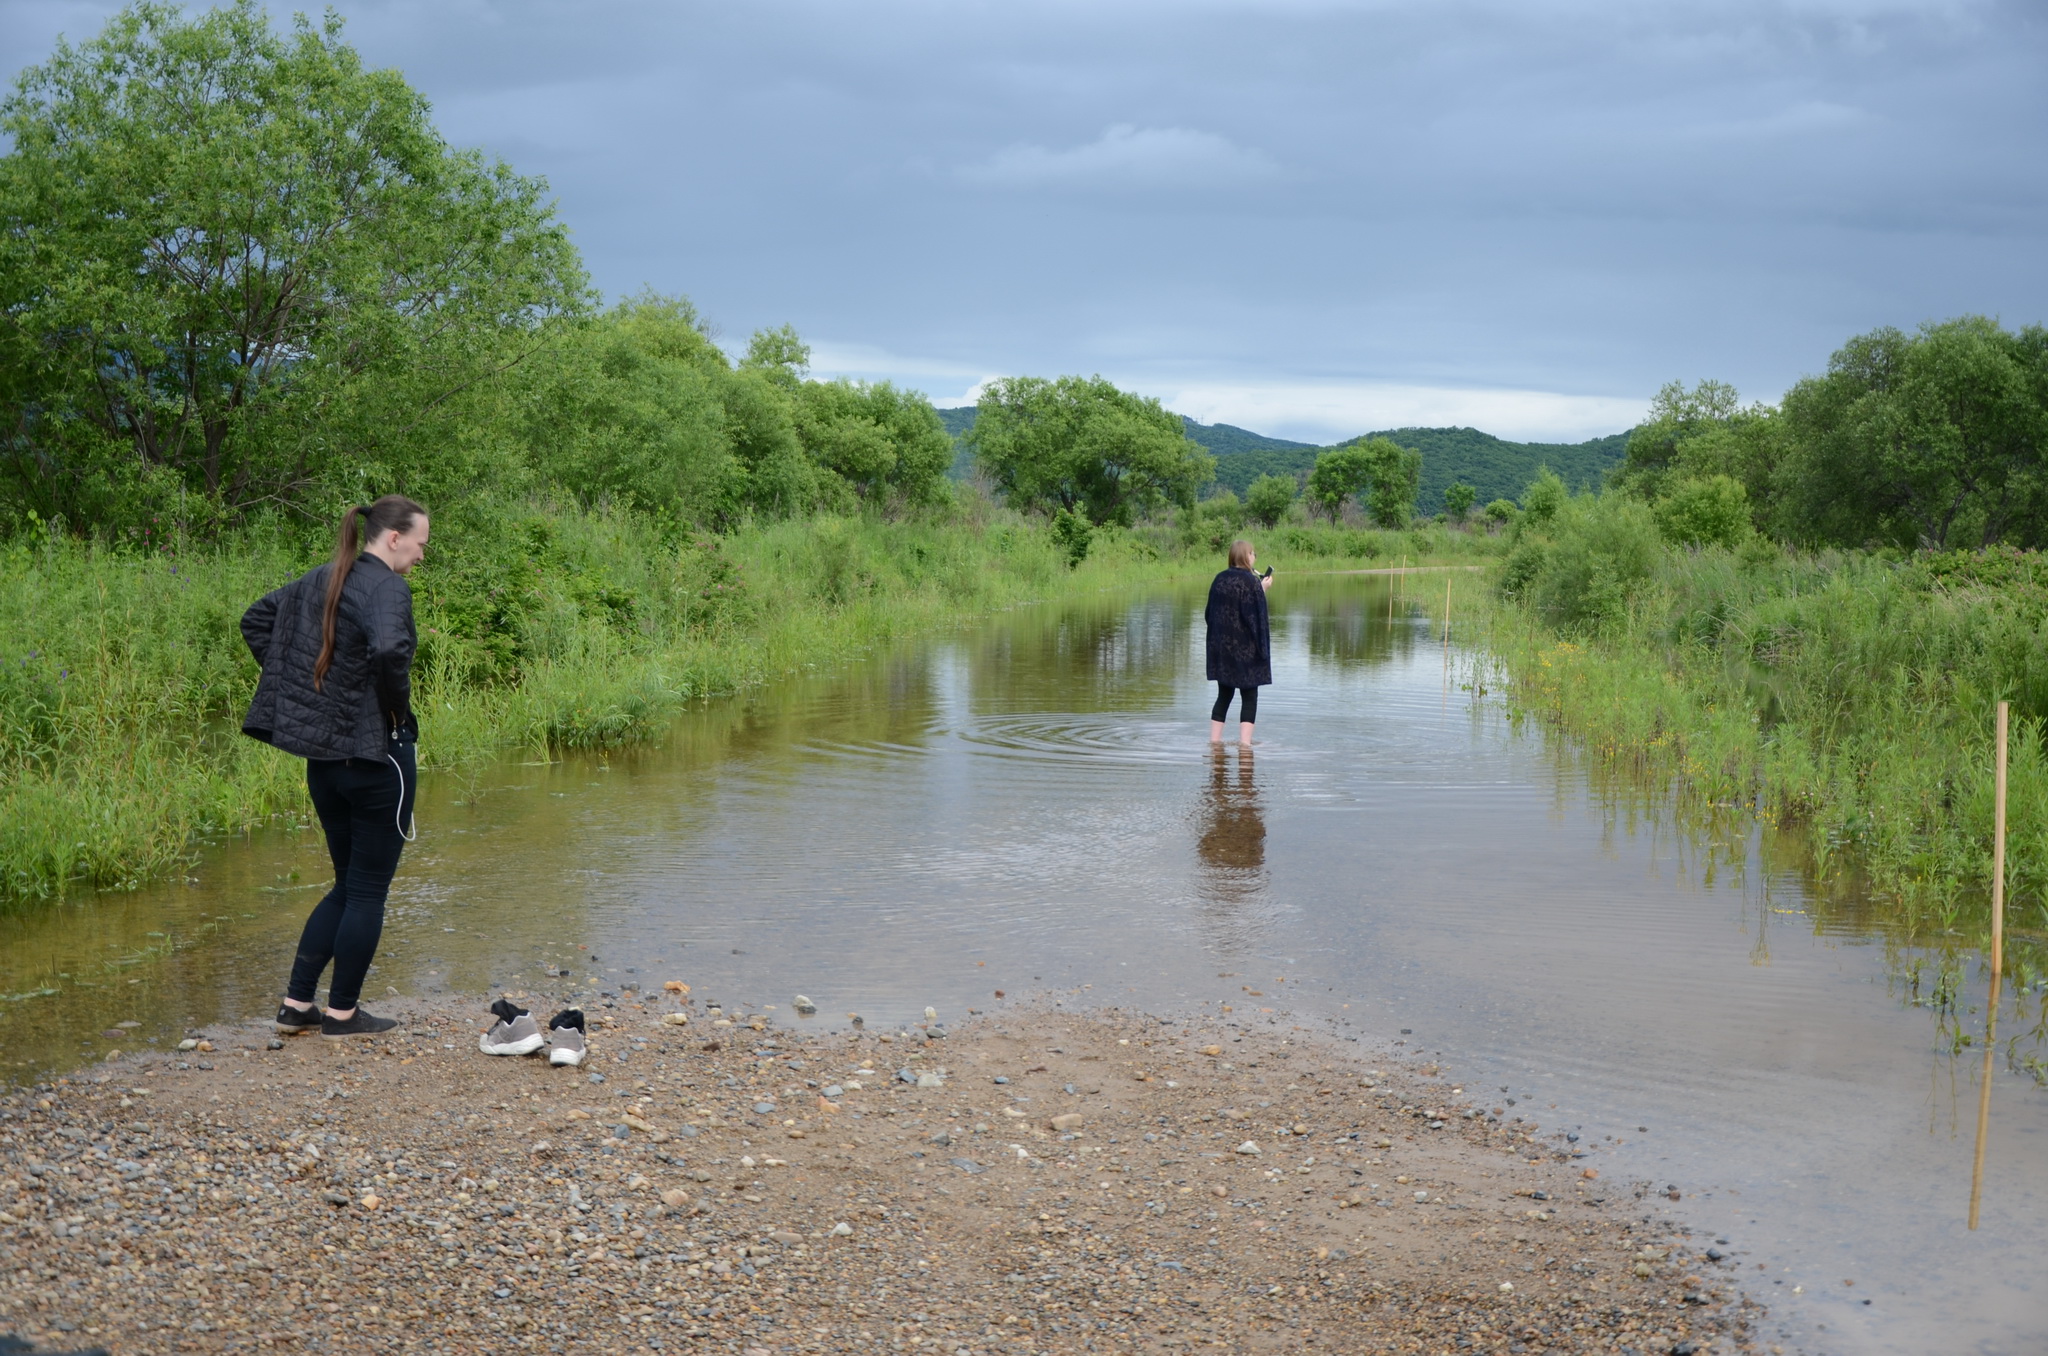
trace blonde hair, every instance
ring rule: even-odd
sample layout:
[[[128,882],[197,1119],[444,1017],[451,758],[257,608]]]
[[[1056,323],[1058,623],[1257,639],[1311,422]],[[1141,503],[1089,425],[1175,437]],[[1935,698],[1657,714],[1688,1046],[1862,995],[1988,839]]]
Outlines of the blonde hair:
[[[1228,553],[1228,563],[1231,568],[1250,568],[1253,556],[1253,546],[1248,540],[1241,539],[1231,542]]]

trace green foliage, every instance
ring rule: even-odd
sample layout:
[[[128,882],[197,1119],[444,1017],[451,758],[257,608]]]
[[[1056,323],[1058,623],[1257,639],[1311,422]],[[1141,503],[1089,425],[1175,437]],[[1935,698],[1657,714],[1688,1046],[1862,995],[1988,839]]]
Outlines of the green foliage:
[[[1650,580],[1664,551],[1655,520],[1639,501],[1620,495],[1564,497],[1560,486],[1554,507],[1548,493],[1536,493],[1545,482],[1532,487],[1512,550],[1502,568],[1498,587],[1503,596],[1523,603],[1557,630],[1571,634],[1598,632],[1625,623],[1638,596]]]
[[[1558,630],[1528,607],[1512,607],[1496,621],[1492,643],[1513,677],[1515,700],[1577,736],[1603,763],[1675,782],[1696,806],[1736,805],[1796,834],[1817,880],[1812,907],[1867,909],[1875,894],[1914,940],[1981,940],[1991,835],[1991,724],[1997,700],[2014,703],[2008,939],[2036,950],[2048,922],[2048,764],[2042,734],[2048,727],[2048,558],[2011,549],[1918,556],[1903,562],[1860,552],[1792,553],[1752,537],[1741,549],[1662,550],[1628,610],[1589,643],[1560,643]]]
[[[716,521],[747,505],[729,431],[727,364],[687,301],[644,295],[561,334],[550,350],[532,363],[530,394],[520,415],[528,463],[542,482],[564,489],[586,507],[608,504],[662,512],[687,521]]]
[[[1317,456],[1307,482],[1305,500],[1311,508],[1333,524],[1342,520],[1344,507],[1372,483],[1371,457],[1361,445],[1353,444],[1323,450]]]
[[[1648,418],[1627,436],[1625,459],[1613,472],[1615,484],[1648,498],[1656,498],[1683,445],[1707,430],[1725,425],[1740,409],[1738,392],[1731,385],[1704,379],[1689,391],[1682,382],[1668,382],[1653,399]]]
[[[1013,507],[1050,513],[1062,509],[1084,515],[1092,524],[1131,525],[1139,515],[1169,503],[1187,506],[1213,472],[1213,458],[1184,436],[1181,422],[1152,399],[1124,392],[1101,378],[1064,377],[1055,380],[1017,376],[996,381],[987,386],[966,439],[999,494]]]
[[[1068,509],[1060,509],[1054,514],[1050,524],[1052,537],[1065,554],[1070,567],[1078,567],[1088,554],[1094,529],[1085,517]]]
[[[1265,528],[1272,528],[1285,517],[1297,498],[1298,488],[1293,477],[1277,475],[1260,476],[1250,484],[1244,499],[1245,510],[1249,520]]]
[[[1444,508],[1444,496],[1453,481],[1473,485],[1478,501],[1512,497],[1524,487],[1540,464],[1555,467],[1570,489],[1597,488],[1623,456],[1628,434],[1618,434],[1577,444],[1515,443],[1469,428],[1431,429],[1405,428],[1364,435],[1386,439],[1422,454],[1416,497],[1417,510],[1430,515]],[[1216,483],[1243,495],[1256,477],[1268,474],[1288,475],[1303,482],[1323,448],[1277,445],[1279,440],[1264,440],[1270,445],[1237,452],[1228,445],[1210,444],[1218,454]],[[1190,432],[1198,440],[1209,435]]]
[[[1371,487],[1366,497],[1369,514],[1375,525],[1384,528],[1403,528],[1413,519],[1422,459],[1418,451],[1401,447],[1386,438],[1372,438],[1358,445],[1371,457]]]
[[[1954,545],[2043,544],[2048,534],[2048,331],[2034,326],[2015,334],[1983,316],[1925,325],[1913,336],[1888,327],[1854,338],[1831,358],[1826,376],[1800,381],[1784,398],[1788,454],[1779,479],[1785,535],[1803,543],[1884,544],[1940,550]]]
[[[1667,483],[1668,491],[1654,506],[1654,518],[1667,541],[1682,545],[1736,547],[1752,533],[1751,516],[1747,493],[1742,483],[1724,474]]]
[[[1345,506],[1355,497],[1364,497],[1373,523],[1383,528],[1405,527],[1412,517],[1421,460],[1419,452],[1402,448],[1385,438],[1374,437],[1328,449],[1319,454],[1308,481],[1307,500],[1333,523],[1340,520]]]
[[[7,438],[0,445],[0,494],[49,518],[129,526],[182,491],[202,495],[231,518],[263,505],[400,487],[422,497],[471,482],[480,469],[450,430],[469,388],[533,349],[548,318],[578,311],[586,296],[581,266],[538,181],[442,143],[422,101],[394,71],[365,71],[333,17],[280,34],[252,0],[190,18],[166,4],[136,3],[81,47],[61,43],[48,61],[25,71],[0,109],[9,150],[0,163],[0,387]]]
[[[1505,498],[1497,498],[1487,503],[1482,511],[1485,518],[1497,528],[1509,525],[1516,519],[1519,509],[1513,500]]]
[[[1453,522],[1462,522],[1468,516],[1477,499],[1477,490],[1473,486],[1460,482],[1454,482],[1444,489],[1444,511]]]
[[[917,393],[900,390],[889,383],[840,382],[805,382],[794,390],[797,436],[811,459],[857,502],[880,504],[932,505],[944,502],[948,494],[945,476],[953,455],[953,444],[928,401]]]
[[[1547,527],[1569,502],[1571,496],[1562,480],[1546,466],[1539,467],[1535,479],[1524,489],[1521,501],[1521,511],[1516,520],[1518,525],[1535,528]]]

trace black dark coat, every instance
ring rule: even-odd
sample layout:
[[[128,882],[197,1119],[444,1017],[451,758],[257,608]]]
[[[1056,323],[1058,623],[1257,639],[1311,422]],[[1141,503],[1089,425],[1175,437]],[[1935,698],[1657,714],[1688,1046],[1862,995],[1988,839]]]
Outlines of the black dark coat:
[[[1272,683],[1269,623],[1266,594],[1259,575],[1249,569],[1231,568],[1219,573],[1213,580],[1205,612],[1207,627],[1207,678],[1237,688],[1264,686]]]
[[[345,579],[337,612],[334,651],[320,691],[314,688],[313,673],[322,645],[322,614],[331,565],[324,565],[256,601],[243,616],[240,629],[262,673],[242,730],[245,734],[307,759],[384,758],[395,732],[410,739],[418,734],[410,706],[409,669],[417,644],[409,585],[377,556],[361,554]]]

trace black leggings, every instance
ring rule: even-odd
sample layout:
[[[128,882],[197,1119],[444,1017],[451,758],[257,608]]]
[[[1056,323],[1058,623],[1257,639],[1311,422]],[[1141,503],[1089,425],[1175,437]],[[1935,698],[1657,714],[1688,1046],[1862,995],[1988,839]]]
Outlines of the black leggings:
[[[1219,695],[1212,707],[1211,721],[1220,722],[1225,721],[1233,693],[1241,694],[1240,711],[1240,721],[1245,724],[1256,723],[1258,702],[1258,688],[1254,686],[1238,688],[1218,682]]]
[[[387,895],[410,827],[416,783],[414,744],[392,743],[390,759],[308,760],[308,788],[325,836],[335,872],[335,885],[313,910],[302,933],[286,994],[295,1001],[312,1002],[322,970],[334,963],[327,1007],[342,1010],[354,1008],[380,939]]]

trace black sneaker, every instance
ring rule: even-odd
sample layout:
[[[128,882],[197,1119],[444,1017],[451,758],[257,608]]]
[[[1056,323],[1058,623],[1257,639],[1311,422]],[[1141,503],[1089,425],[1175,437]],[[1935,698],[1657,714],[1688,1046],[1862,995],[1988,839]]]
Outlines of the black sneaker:
[[[274,1028],[279,1034],[290,1035],[305,1033],[320,1028],[324,1019],[323,1010],[317,1002],[312,1007],[302,1011],[282,1003],[274,1022]]]
[[[396,1019],[374,1017],[359,1005],[347,1020],[337,1020],[330,1016],[323,1017],[320,1026],[321,1035],[326,1038],[337,1039],[351,1036],[380,1034],[392,1030],[399,1024]]]

